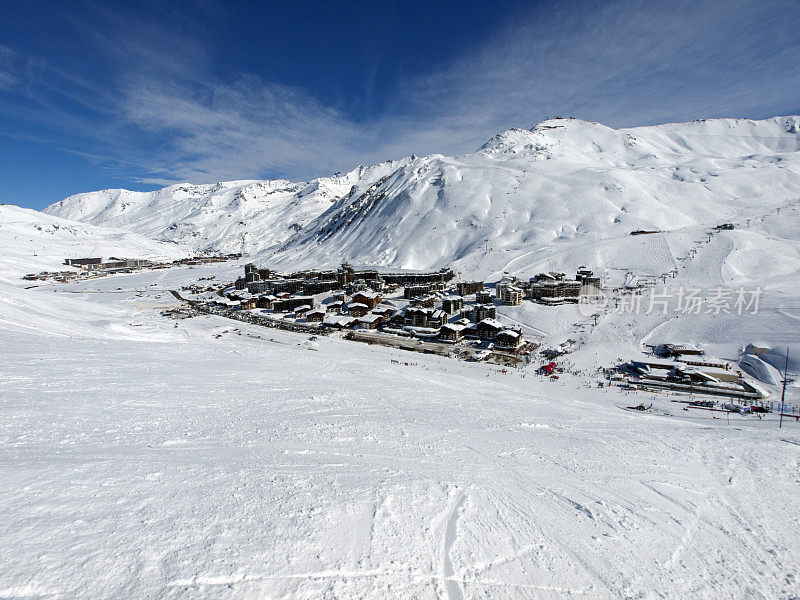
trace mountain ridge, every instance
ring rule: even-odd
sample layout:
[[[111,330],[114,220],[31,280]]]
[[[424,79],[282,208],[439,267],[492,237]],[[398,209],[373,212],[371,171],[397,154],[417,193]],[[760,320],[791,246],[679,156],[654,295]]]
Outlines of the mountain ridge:
[[[44,212],[75,220],[127,229],[155,238],[187,244],[199,251],[243,251],[277,263],[309,262],[329,264],[344,261],[404,268],[432,268],[456,262],[468,270],[495,272],[503,261],[486,256],[490,249],[518,257],[536,247],[591,242],[624,236],[634,229],[666,230],[712,224],[726,218],[800,198],[800,116],[763,119],[713,119],[620,129],[578,119],[548,119],[528,129],[513,128],[496,134],[474,152],[452,157],[437,154],[357,167],[350,172],[304,182],[247,180],[198,185],[177,184],[152,192],[102,191],[72,196],[46,208]]]

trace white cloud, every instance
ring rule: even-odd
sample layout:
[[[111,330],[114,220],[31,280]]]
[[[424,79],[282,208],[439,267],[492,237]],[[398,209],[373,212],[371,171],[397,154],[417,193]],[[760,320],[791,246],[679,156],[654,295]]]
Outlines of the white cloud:
[[[2,45],[0,45],[0,90],[6,89],[10,89],[18,83],[18,79],[14,73],[14,64],[15,54],[12,49]]]
[[[474,149],[497,131],[514,126],[527,126],[548,115],[569,115],[621,126],[714,116],[764,116],[789,109],[800,86],[800,42],[793,25],[800,20],[800,4],[788,0],[754,3],[732,0],[728,2],[612,2],[601,5],[568,1],[537,9],[481,41],[473,51],[449,63],[436,65],[426,75],[398,82],[396,95],[382,114],[365,121],[319,102],[308,91],[265,81],[247,73],[226,81],[212,74],[204,47],[191,37],[160,31],[156,20],[140,21],[129,15],[106,15],[113,28],[83,31],[118,76],[108,83],[82,81],[70,74],[40,65],[27,79],[26,104],[0,102],[0,110],[19,119],[40,122],[59,134],[59,142],[74,151],[106,156],[138,174],[137,181],[154,184],[277,176],[304,178],[415,153],[456,153]],[[13,57],[0,46],[0,89],[15,76],[6,65]],[[113,34],[122,26],[127,33],[123,38]]]

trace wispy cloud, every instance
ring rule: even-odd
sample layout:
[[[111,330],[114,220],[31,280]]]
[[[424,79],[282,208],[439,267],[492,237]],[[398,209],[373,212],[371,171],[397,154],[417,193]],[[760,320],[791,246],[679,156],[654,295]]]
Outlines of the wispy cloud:
[[[8,89],[12,87],[17,83],[17,79],[14,74],[14,62],[15,54],[12,49],[2,45],[0,45],[0,90],[4,89]]]
[[[117,76],[106,82],[88,81],[0,46],[0,113],[25,121],[36,122],[50,129],[56,142],[74,152],[104,156],[125,168],[130,178],[151,184],[276,176],[303,178],[415,153],[458,153],[473,149],[497,131],[513,126],[527,126],[548,115],[570,115],[622,126],[715,116],[767,116],[772,113],[800,110],[796,89],[800,89],[800,40],[793,25],[800,21],[800,4],[787,0],[754,3],[734,0],[727,2],[613,2],[609,3],[567,2],[536,8],[481,41],[473,51],[447,63],[434,65],[428,73],[398,82],[398,92],[382,112],[366,120],[339,107],[326,106],[307,90],[264,80],[250,73],[222,76],[213,71],[206,47],[194,36],[162,31],[157,18],[145,20],[130,14],[102,14],[109,27],[91,30],[78,18],[74,22]],[[369,95],[372,84],[367,72],[364,89]]]

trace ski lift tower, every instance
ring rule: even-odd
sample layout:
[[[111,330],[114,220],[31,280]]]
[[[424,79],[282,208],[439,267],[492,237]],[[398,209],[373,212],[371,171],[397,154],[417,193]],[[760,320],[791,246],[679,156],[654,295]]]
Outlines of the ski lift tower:
[[[782,420],[784,411],[785,403],[785,394],[786,386],[789,381],[794,381],[789,379],[788,374],[788,365],[789,349],[787,345],[786,359],[785,366],[783,374],[781,403],[779,423],[779,428],[782,428]]]

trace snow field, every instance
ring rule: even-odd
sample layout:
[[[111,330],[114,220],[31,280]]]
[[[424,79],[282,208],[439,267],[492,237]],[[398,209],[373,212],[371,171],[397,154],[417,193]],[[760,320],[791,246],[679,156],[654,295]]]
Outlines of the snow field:
[[[556,383],[515,372],[505,375],[490,367],[323,338],[314,352],[301,345],[305,337],[204,316],[174,323],[145,308],[134,315],[153,339],[66,337],[4,330],[0,475],[7,484],[1,491],[0,592],[9,597],[178,598],[319,597],[497,598],[628,597],[785,598],[797,593],[796,508],[800,440],[796,430],[734,416],[730,425],[703,415],[664,417],[631,414],[616,408],[638,398],[584,387],[569,374]],[[119,304],[118,293],[91,294],[97,305]],[[145,293],[155,305],[160,291]]]

